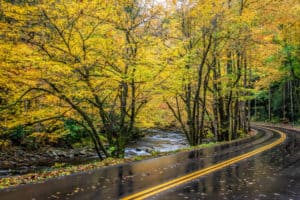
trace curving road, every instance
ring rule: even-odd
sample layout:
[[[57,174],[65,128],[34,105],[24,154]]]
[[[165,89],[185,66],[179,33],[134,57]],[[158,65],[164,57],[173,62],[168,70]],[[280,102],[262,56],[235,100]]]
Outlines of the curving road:
[[[260,199],[273,200],[277,199],[288,200],[295,200],[300,199],[300,145],[300,132],[276,128],[286,133],[287,139],[284,143],[272,149],[218,171],[180,186],[171,190],[163,192],[151,197],[150,199],[214,199]]]
[[[181,179],[189,174],[208,169],[212,169],[221,163],[225,163],[231,160],[237,161],[227,165],[223,165],[215,171],[212,170],[205,174],[201,174],[192,180],[180,182],[162,190],[155,189],[153,193],[147,196],[147,199],[246,199],[280,199],[295,200],[300,199],[300,132],[280,128],[276,128],[285,133],[287,138],[280,144],[274,147],[270,146],[280,140],[280,134],[274,130],[270,130],[262,127],[253,127],[259,132],[256,136],[244,140],[211,148],[188,152],[184,152],[168,156],[111,167],[95,170],[87,173],[83,173],[50,180],[44,183],[21,186],[4,190],[0,190],[0,200],[12,199],[10,200],[20,199],[24,200],[29,199],[78,199],[82,200],[87,199],[136,199],[137,197],[131,195],[172,180]],[[257,153],[242,160],[235,159],[244,155],[250,155],[249,153],[253,152]],[[263,152],[257,152],[258,149],[265,149]],[[266,150],[267,145],[272,149]]]

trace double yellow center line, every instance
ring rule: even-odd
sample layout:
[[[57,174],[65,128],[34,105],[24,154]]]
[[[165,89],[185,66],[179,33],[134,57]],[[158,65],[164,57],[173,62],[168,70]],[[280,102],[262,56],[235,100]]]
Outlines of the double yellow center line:
[[[121,200],[144,199],[148,197],[152,196],[161,192],[177,186],[185,183],[210,173],[228,166],[247,158],[248,158],[257,154],[270,149],[280,144],[285,141],[286,137],[286,135],[282,132],[277,130],[266,128],[272,131],[276,132],[280,134],[280,138],[273,142],[257,149],[241,155],[219,163],[211,166],[191,173],[172,180],[153,187],[147,189],[137,193],[128,196],[121,199]]]

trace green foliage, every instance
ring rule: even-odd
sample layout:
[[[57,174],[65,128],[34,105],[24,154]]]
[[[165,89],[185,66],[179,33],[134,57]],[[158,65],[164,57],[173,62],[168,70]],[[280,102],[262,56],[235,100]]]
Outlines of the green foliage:
[[[53,163],[55,164],[51,167],[54,169],[58,169],[66,167],[68,165],[65,163],[61,163],[55,162],[57,163]]]
[[[142,156],[137,156],[133,158],[135,159],[133,160],[138,161],[143,160],[145,158]]]
[[[246,136],[248,134],[243,130],[237,130],[237,136],[238,138],[242,138]]]
[[[212,131],[210,130],[208,130],[206,136],[207,139],[213,139],[215,137]]]
[[[81,139],[84,138],[88,137],[88,133],[87,135],[86,130],[84,130],[82,126],[78,125],[74,120],[70,119],[65,119],[64,121],[64,125],[65,129],[69,132],[66,134],[64,134],[63,139],[70,144],[75,144],[73,143],[81,142]]]
[[[13,143],[18,145],[21,144],[22,140],[24,139],[26,135],[26,131],[24,127],[21,125],[19,126],[18,126],[10,130],[11,133],[10,133],[8,137]]]
[[[151,151],[151,156],[157,156],[161,153],[159,151]]]
[[[217,144],[216,142],[210,142],[208,143],[199,145],[198,148],[204,148],[211,147]]]
[[[87,138],[80,138],[82,139],[78,142],[72,144],[72,148],[77,148],[88,147],[93,148],[93,143],[90,137],[85,137]],[[105,141],[104,139],[103,141]]]
[[[118,149],[114,146],[110,146],[108,149],[108,151],[111,155],[115,155],[117,150]]]

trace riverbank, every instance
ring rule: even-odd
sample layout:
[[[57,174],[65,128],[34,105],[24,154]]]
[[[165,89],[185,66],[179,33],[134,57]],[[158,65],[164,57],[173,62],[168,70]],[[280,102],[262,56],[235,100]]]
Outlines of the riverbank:
[[[27,174],[4,177],[0,179],[0,189],[25,184],[43,182],[49,179],[77,173],[85,172],[99,168],[109,166],[127,163],[130,162],[143,160],[157,157],[162,156],[170,155],[175,153],[213,147],[224,144],[229,143],[235,142],[246,139],[246,138],[253,137],[256,133],[254,130],[245,137],[233,141],[227,142],[220,142],[203,144],[195,147],[188,147],[175,150],[171,151],[167,151],[163,152],[153,151],[148,155],[143,155],[120,159],[110,158],[106,159],[102,161],[93,161],[89,163],[77,165],[73,165],[63,164],[58,163],[53,167]]]
[[[81,163],[86,162],[93,159],[97,159],[97,156],[94,150],[90,148],[67,149],[65,148],[56,148],[47,146],[34,151],[27,150],[21,147],[14,147],[4,152],[0,152],[0,178],[4,176],[20,174],[24,174],[32,172],[45,168],[54,166],[58,163],[62,163],[77,164]]]
[[[0,152],[0,178],[7,177],[5,176],[21,175],[38,171],[47,170],[54,167],[59,166],[85,164],[99,159],[95,151],[92,147],[80,147],[68,149],[69,148],[57,148],[49,146],[45,146],[35,150],[29,150],[23,147],[15,146],[8,150]],[[149,156],[158,152],[167,152],[188,147],[188,143],[185,136],[179,132],[168,130],[148,129],[150,130],[145,131],[145,135],[138,140],[131,142],[125,150],[125,158],[129,158],[143,156]]]

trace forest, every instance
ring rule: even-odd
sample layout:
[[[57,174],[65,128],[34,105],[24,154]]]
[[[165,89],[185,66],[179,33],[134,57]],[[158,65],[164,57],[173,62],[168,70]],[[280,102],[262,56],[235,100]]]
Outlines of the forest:
[[[127,144],[143,136],[143,130],[150,128],[171,129],[180,130],[186,137],[190,146],[197,146],[208,138],[215,141],[229,141],[248,135],[251,121],[300,124],[300,5],[298,0],[170,0],[163,1],[148,0],[0,0],[0,151],[9,151],[13,148],[20,147],[33,151],[48,145],[56,147],[73,148],[85,145],[92,145],[101,160],[109,157],[122,158]]]

